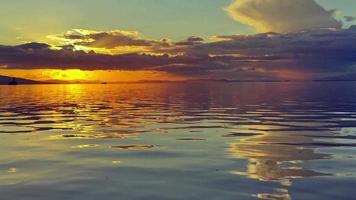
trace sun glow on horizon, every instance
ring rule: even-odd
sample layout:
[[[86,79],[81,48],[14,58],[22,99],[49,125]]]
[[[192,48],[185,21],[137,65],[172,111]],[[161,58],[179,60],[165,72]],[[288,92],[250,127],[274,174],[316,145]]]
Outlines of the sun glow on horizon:
[[[65,70],[55,71],[49,76],[53,77],[50,79],[57,80],[63,80],[67,81],[80,80],[88,80],[89,77],[87,73],[84,71],[77,69],[72,69],[70,70]]]
[[[189,77],[176,75],[164,72],[152,71],[134,71],[112,70],[91,70],[69,69],[65,70],[55,69],[43,69],[21,70],[16,70],[4,69],[0,71],[0,75],[34,80],[41,81],[69,81],[67,82],[76,81],[101,82],[127,82],[134,81],[151,80],[174,81],[185,80]]]

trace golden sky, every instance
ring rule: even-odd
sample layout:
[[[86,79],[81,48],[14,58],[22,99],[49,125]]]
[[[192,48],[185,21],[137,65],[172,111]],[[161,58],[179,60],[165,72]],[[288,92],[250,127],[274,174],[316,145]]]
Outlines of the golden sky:
[[[91,70],[93,71],[75,69],[69,70],[43,69],[39,69],[35,70],[1,70],[1,74],[7,76],[25,78],[34,80],[45,81],[57,80],[68,81],[83,81],[106,82],[128,82],[132,81],[153,80],[161,80],[178,81],[188,79],[184,76],[180,76],[163,72],[151,71],[133,71],[111,70]]]

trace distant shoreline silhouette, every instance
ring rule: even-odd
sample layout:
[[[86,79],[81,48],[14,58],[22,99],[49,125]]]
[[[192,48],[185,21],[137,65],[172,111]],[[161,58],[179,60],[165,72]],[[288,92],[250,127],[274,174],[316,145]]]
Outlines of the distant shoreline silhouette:
[[[10,85],[18,85],[18,83],[15,78],[11,78],[13,79],[7,84]]]

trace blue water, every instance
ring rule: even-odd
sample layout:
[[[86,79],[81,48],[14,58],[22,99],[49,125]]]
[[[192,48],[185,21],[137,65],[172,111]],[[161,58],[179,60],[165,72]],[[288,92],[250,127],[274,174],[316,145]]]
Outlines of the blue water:
[[[205,200],[268,199],[274,200],[307,199],[333,200],[338,199],[355,199],[353,194],[356,182],[356,82],[258,83],[239,83],[195,82],[191,83],[158,83],[91,85],[52,85],[0,86],[0,200],[109,200],[124,199],[153,200],[180,199]]]

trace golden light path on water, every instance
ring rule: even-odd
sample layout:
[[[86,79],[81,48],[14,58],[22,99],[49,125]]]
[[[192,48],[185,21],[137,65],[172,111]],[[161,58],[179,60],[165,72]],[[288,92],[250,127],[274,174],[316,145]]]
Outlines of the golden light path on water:
[[[2,143],[0,150],[0,194],[6,199],[48,199],[48,195],[54,200],[73,198],[78,199],[141,199],[145,198],[164,199],[268,199],[276,200],[305,199],[347,199],[352,190],[356,175],[354,171],[355,164],[356,91],[354,85],[345,83],[240,83],[190,82],[184,83],[96,84],[0,86],[0,139]],[[336,94],[330,97],[331,90]]]

